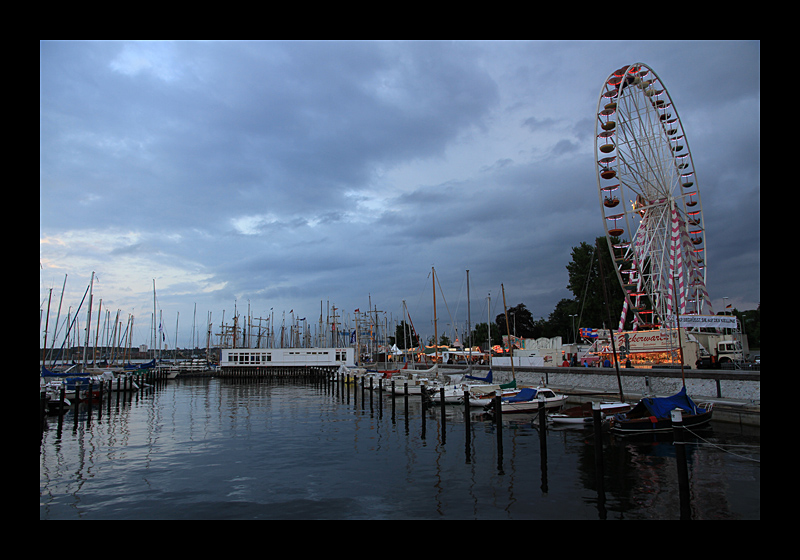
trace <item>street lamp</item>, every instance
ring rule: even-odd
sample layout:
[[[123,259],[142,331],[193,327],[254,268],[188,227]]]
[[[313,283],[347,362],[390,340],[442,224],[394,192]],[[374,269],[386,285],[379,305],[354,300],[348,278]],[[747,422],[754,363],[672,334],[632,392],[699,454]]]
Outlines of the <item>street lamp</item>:
[[[571,342],[576,342],[575,331],[574,322],[574,318],[578,315],[576,314],[571,314],[569,315],[572,319],[572,329],[573,341]]]

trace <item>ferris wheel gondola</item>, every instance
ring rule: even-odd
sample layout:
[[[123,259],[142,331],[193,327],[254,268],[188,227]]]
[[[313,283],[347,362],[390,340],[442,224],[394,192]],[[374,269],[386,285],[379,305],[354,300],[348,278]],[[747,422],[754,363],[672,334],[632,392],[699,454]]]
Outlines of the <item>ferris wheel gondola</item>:
[[[633,329],[656,328],[675,314],[694,314],[713,313],[706,289],[707,248],[702,207],[693,160],[684,129],[674,104],[664,84],[652,69],[643,63],[636,63],[621,68],[610,74],[602,86],[596,112],[595,154],[599,197],[608,246],[625,299],[618,327],[621,331],[630,311],[633,315]]]

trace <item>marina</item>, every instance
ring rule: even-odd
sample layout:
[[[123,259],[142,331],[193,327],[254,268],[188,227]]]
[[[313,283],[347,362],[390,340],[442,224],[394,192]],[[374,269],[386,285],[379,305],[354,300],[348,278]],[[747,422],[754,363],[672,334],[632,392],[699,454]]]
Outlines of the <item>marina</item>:
[[[304,378],[246,378],[189,377],[145,383],[142,391],[118,394],[92,407],[85,403],[61,416],[48,416],[40,440],[40,519],[682,519],[760,519],[760,438],[758,429],[718,421],[690,436],[685,446],[689,494],[680,492],[678,449],[670,433],[646,438],[619,437],[602,429],[599,449],[592,425],[542,427],[534,414],[503,415],[500,423],[475,410],[466,413],[464,407],[428,403],[420,396],[404,398],[366,390],[364,384],[337,381],[326,373]]]
[[[205,42],[41,43],[40,274],[40,520],[760,520],[760,159],[758,145],[760,42],[693,42],[670,45],[628,40],[615,43],[614,65],[600,42]]]

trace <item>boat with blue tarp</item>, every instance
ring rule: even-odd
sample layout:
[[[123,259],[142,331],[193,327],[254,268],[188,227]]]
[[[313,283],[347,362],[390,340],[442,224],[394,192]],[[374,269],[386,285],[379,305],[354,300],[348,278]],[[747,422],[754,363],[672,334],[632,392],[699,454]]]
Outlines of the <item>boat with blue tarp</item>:
[[[539,403],[543,401],[546,409],[551,410],[559,410],[566,402],[569,396],[557,393],[546,387],[540,386],[535,388],[531,387],[523,387],[516,394],[501,398],[501,411],[503,414],[512,413],[529,413],[538,412],[539,408]],[[488,412],[492,412],[493,404],[489,404],[486,408]]]
[[[684,386],[678,393],[669,397],[649,397],[641,399],[629,412],[616,414],[610,418],[610,430],[619,433],[641,433],[670,431],[673,429],[670,412],[676,408],[682,410],[683,426],[688,427],[694,427],[701,426],[710,422],[713,412],[713,403],[706,403],[696,404],[688,395]]]

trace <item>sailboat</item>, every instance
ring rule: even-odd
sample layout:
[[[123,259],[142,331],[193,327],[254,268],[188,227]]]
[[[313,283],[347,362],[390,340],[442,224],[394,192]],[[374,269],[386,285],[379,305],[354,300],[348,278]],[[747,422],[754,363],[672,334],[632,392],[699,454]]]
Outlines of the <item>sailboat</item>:
[[[689,427],[705,425],[712,419],[713,403],[702,403],[698,405],[687,395],[685,386],[677,393],[669,397],[650,397],[641,399],[628,413],[615,414],[610,420],[610,429],[615,432],[625,434],[671,431],[673,429],[670,411],[681,408],[683,425]]]

